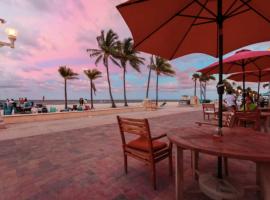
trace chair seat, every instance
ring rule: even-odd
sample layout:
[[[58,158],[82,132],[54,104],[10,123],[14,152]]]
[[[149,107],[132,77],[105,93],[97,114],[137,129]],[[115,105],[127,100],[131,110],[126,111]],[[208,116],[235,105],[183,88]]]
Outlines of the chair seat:
[[[140,138],[130,141],[127,145],[128,147],[133,148],[139,150],[148,152],[150,148],[149,149],[149,144],[147,139],[142,137],[138,137]],[[153,150],[156,151],[158,151],[159,150],[167,147],[167,144],[165,142],[157,141],[152,141]]]

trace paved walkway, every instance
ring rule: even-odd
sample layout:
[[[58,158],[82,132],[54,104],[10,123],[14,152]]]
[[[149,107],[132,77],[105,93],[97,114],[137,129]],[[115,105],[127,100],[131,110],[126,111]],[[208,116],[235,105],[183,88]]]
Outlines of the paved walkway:
[[[168,161],[161,161],[157,166],[157,181],[158,191],[152,189],[149,167],[133,159],[129,158],[129,174],[125,176],[123,168],[123,158],[120,137],[117,124],[109,124],[63,131],[11,140],[0,141],[0,200],[168,200],[174,199],[174,179],[168,175]],[[185,113],[172,114],[165,116],[157,116],[150,119],[150,124],[153,134],[156,135],[175,127],[194,126],[194,121],[202,118],[201,112],[187,112]],[[239,182],[239,184],[254,184],[255,180],[255,164],[250,162],[242,161],[230,160],[230,167],[231,177]],[[199,190],[197,184],[192,180],[190,166],[190,152],[186,152],[184,165],[185,171],[185,198],[189,200],[209,200]],[[205,172],[215,172],[216,158],[209,156],[201,156],[200,163],[200,168]],[[248,191],[243,199],[247,200],[256,199],[256,193],[253,191]],[[148,117],[145,113],[139,117]],[[24,132],[24,128],[19,131]],[[65,125],[69,126],[69,122]]]
[[[8,129],[0,129],[0,141],[3,140],[12,139],[31,136],[37,135],[48,134],[64,131],[77,129],[91,127],[101,125],[116,123],[116,114],[109,115],[99,116],[94,116],[78,118],[49,121],[37,122],[14,124],[10,124],[6,125]],[[120,114],[121,116],[125,116],[143,118],[147,118],[160,116],[169,115],[177,113],[183,113],[187,112],[194,111],[201,109],[200,107],[186,107],[166,106],[166,107],[153,111],[133,112]]]

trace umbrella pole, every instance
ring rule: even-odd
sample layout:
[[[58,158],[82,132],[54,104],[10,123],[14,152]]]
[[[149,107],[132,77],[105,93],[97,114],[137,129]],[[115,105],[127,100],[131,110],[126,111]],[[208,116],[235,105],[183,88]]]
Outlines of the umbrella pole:
[[[259,105],[259,98],[260,94],[259,96],[260,89],[261,75],[261,71],[259,71],[259,79],[258,83],[257,96],[257,105]]]
[[[222,0],[218,0],[217,4],[218,14],[217,18],[218,34],[218,48],[219,68],[219,81],[217,87],[218,94],[219,98],[219,102],[218,119],[218,123],[219,131],[218,133],[220,137],[222,134],[221,130],[222,128],[222,106],[224,89],[223,78],[223,24],[222,5]],[[217,176],[220,180],[221,179],[223,178],[222,169],[222,157],[219,156],[218,159],[218,163]]]
[[[245,97],[246,97],[245,82],[245,68],[244,63],[242,63],[242,67],[243,77],[243,111],[246,111],[246,102]]]

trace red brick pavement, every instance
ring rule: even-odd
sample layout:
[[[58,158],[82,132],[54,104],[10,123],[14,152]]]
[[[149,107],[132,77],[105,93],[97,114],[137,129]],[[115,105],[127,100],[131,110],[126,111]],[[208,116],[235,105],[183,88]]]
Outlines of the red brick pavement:
[[[123,160],[120,137],[117,124],[111,124],[102,126],[87,128],[25,138],[3,141],[0,142],[0,200],[104,200],[160,200],[173,199],[174,195],[174,179],[168,175],[168,162],[164,161],[160,162],[157,167],[157,176],[158,190],[154,191],[152,188],[148,166],[130,158],[129,161],[129,171],[128,175],[124,175],[123,164]],[[168,116],[158,117],[150,119],[150,124],[153,134],[159,134],[169,129],[184,126],[194,126],[194,121],[202,118],[200,112],[189,112],[191,113],[176,114]],[[255,180],[255,163],[230,160],[230,168],[231,176],[241,184],[254,184]],[[191,200],[202,200],[209,199],[200,192],[196,183],[192,180],[190,166],[190,153],[186,151],[185,158],[185,198]],[[216,162],[215,158],[210,156],[202,156],[200,162],[200,166],[203,171],[214,171]],[[254,191],[248,191],[244,199],[256,199],[256,195]]]

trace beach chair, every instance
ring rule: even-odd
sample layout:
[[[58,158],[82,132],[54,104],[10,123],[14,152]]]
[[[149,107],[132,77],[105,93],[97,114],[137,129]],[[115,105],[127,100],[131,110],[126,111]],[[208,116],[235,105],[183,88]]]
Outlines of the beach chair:
[[[169,158],[169,171],[172,176],[172,143],[166,144],[168,143],[158,140],[167,136],[164,134],[156,137],[152,137],[151,134],[148,121],[147,119],[139,119],[121,118],[117,116],[118,123],[120,131],[124,156],[124,167],[126,175],[128,171],[127,166],[127,157],[129,156],[141,161],[145,163],[150,166],[152,174],[152,181],[153,187],[156,191],[156,163],[166,158]],[[139,136],[135,139],[127,141],[126,135],[132,136],[130,135]]]
[[[11,115],[12,114],[12,110],[13,110],[12,106],[10,106],[5,103],[3,109],[4,112],[2,113],[5,115]]]
[[[50,108],[49,112],[52,113],[57,112],[57,111],[56,107],[50,107]]]
[[[210,115],[212,115],[214,119],[215,117],[216,119],[218,111],[216,110],[215,105],[214,103],[202,103],[203,113],[203,117],[205,121],[207,115],[209,121],[210,119]]]

